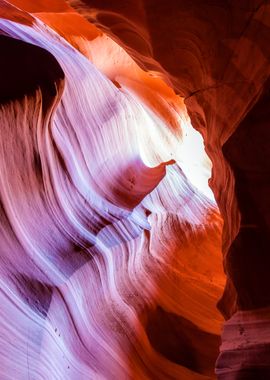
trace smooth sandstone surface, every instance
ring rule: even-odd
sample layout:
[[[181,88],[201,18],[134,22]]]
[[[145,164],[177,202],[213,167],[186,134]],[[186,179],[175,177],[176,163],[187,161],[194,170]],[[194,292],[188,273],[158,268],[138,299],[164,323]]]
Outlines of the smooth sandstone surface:
[[[268,269],[269,265],[269,74],[270,2],[248,1],[173,1],[151,0],[123,1],[96,0],[48,1],[0,0],[0,44],[3,55],[0,64],[2,79],[0,91],[0,188],[1,212],[0,235],[0,286],[1,290],[0,335],[1,379],[198,379],[270,379],[269,319],[270,293]]]

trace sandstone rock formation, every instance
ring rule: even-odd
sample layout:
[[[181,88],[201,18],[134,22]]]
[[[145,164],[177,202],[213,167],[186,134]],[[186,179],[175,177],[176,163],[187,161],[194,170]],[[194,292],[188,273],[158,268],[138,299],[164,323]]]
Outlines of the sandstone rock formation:
[[[1,87],[0,92],[0,190],[1,210],[0,233],[0,298],[0,379],[120,379],[233,379],[270,379],[269,319],[270,293],[268,270],[269,225],[268,188],[269,145],[268,141],[270,1],[240,1],[88,0],[54,1],[0,0]],[[223,324],[222,343],[220,337]]]

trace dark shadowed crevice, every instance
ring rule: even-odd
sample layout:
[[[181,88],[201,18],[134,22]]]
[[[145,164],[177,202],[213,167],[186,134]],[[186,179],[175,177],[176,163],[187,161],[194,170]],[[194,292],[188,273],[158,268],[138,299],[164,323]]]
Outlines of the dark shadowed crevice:
[[[4,35],[0,35],[0,47],[1,53],[0,68],[1,74],[0,101],[1,104],[20,99],[26,95],[33,95],[39,87],[44,94],[43,99],[46,100],[46,94],[50,98],[56,96],[56,84],[59,80],[64,79],[64,73],[59,64],[53,55],[44,49],[39,47]]]
[[[236,131],[229,139],[223,147],[223,152],[233,171],[235,178],[235,192],[241,216],[241,221],[239,233],[230,248],[227,258],[226,267],[238,294],[238,306],[243,310],[270,306],[270,278],[269,274],[270,260],[269,250],[270,242],[270,216],[269,212],[270,206],[270,127],[270,82],[269,80],[259,100],[240,125]]]
[[[147,335],[154,349],[171,361],[178,364],[186,367],[193,371],[207,375],[213,375],[215,361],[218,353],[220,342],[220,337],[216,335],[200,330],[195,324],[181,316],[166,311],[160,307],[157,307],[157,309],[149,313],[148,322],[146,328]]]

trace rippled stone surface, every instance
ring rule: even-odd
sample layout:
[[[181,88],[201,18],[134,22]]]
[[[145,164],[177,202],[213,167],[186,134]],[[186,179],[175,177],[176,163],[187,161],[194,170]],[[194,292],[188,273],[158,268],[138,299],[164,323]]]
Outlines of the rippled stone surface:
[[[0,335],[1,379],[213,379],[216,358],[216,373],[219,379],[266,379],[269,374],[269,343],[267,338],[269,297],[268,276],[269,219],[268,182],[269,47],[270,3],[264,2],[172,1],[153,0],[127,1],[50,1],[0,0],[1,87],[0,92],[0,201],[1,213],[0,236],[0,286],[1,290]],[[226,320],[220,343],[220,335],[223,318],[216,306],[217,301]],[[222,263],[222,252],[227,280],[226,286]]]

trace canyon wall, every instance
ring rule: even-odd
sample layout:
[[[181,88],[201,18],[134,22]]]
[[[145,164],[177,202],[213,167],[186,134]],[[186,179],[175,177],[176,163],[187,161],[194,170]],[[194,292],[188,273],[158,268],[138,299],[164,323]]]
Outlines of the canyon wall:
[[[173,1],[151,0],[123,1],[96,0],[52,1],[0,0],[1,87],[0,92],[0,166],[1,233],[0,277],[1,287],[0,333],[1,379],[207,379],[270,379],[269,356],[269,219],[268,194],[269,150],[268,127],[269,109],[270,1]]]

